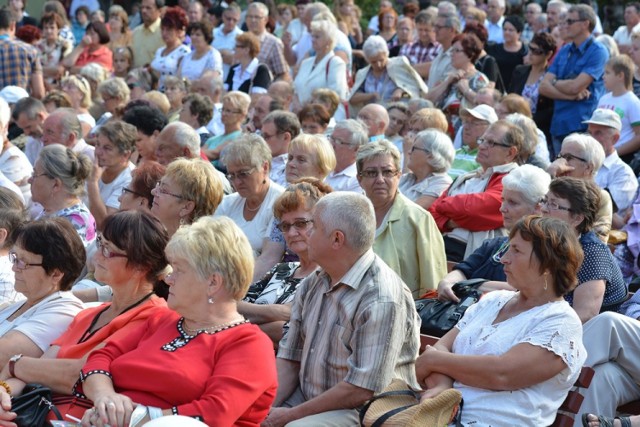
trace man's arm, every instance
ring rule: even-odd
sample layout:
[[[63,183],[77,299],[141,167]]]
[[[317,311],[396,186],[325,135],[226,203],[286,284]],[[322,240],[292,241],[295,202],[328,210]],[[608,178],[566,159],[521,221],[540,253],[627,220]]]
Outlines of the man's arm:
[[[426,80],[428,77],[432,62],[423,62],[425,63],[414,64],[413,67],[418,73],[422,78]]]
[[[275,407],[281,406],[291,395],[299,385],[299,380],[300,362],[285,359],[277,357],[276,362],[278,377],[278,387],[275,399],[272,406]]]
[[[38,99],[42,99],[45,94],[45,90],[43,76],[42,72],[34,72],[31,76],[30,82],[31,96]]]
[[[585,73],[580,73],[577,77],[573,79],[557,80],[555,84],[555,88],[561,92],[567,95],[578,94],[583,91],[586,90],[593,81],[593,77]]]
[[[556,77],[553,73],[547,72],[543,80],[540,84],[539,89],[539,93],[544,96],[551,99],[560,100],[575,100],[576,98],[575,92],[574,95],[566,94],[558,89],[553,83]],[[556,81],[557,86],[558,81]]]

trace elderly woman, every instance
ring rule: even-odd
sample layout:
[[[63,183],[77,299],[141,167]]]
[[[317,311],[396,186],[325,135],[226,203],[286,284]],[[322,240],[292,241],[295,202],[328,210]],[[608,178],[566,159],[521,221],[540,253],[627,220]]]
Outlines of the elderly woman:
[[[191,22],[187,28],[187,34],[191,40],[192,52],[184,56],[181,61],[178,70],[177,77],[184,78],[193,81],[201,77],[205,70],[215,70],[221,77],[223,72],[223,62],[220,52],[212,46],[213,36],[211,25],[207,21]]]
[[[271,165],[271,152],[269,147],[263,139],[256,135],[244,135],[232,141],[222,153],[222,162],[227,170],[227,177],[237,192],[226,196],[215,212],[215,216],[228,216],[238,225],[248,238],[253,250],[254,257],[260,254],[264,237],[273,218],[273,212],[272,207],[275,201],[285,189],[270,180],[269,174]]]
[[[486,75],[491,83],[488,87],[494,87],[502,93],[505,90],[499,68],[495,58],[487,53],[485,49],[488,39],[488,33],[486,27],[481,23],[467,23],[464,28],[463,33],[468,33],[476,35],[480,41],[483,48],[482,49],[474,65],[476,69]],[[471,91],[468,95],[472,96]]]
[[[109,47],[110,38],[109,31],[104,23],[99,21],[93,21],[87,26],[85,34],[81,41],[63,60],[63,64],[70,72],[74,74],[78,72],[80,68],[89,63],[98,63],[108,70],[112,70],[113,62],[113,53]]]
[[[165,79],[165,94],[170,104],[170,109],[168,115],[168,121],[171,122],[178,120],[183,104],[183,98],[188,95],[187,86],[184,80],[174,76],[167,76]]]
[[[372,202],[376,217],[376,238],[373,249],[403,280],[411,291],[414,298],[418,298],[430,289],[434,288],[437,283],[446,273],[446,260],[442,238],[432,217],[423,209],[409,200],[398,191],[400,179],[400,152],[387,140],[380,140],[360,147],[357,154],[356,164],[358,173],[358,180],[366,195]]]
[[[71,100],[72,107],[76,112],[81,123],[83,136],[87,135],[96,124],[96,122],[92,115],[88,112],[92,104],[92,93],[89,81],[81,76],[72,75],[62,79],[61,84],[62,90],[68,94]]]
[[[48,218],[26,224],[14,231],[15,244],[9,254],[15,276],[15,291],[21,293],[24,297],[0,310],[0,365],[4,366],[14,355],[40,357],[53,340],[59,337],[82,308],[81,302],[68,291],[81,272],[85,261],[85,251],[82,241],[70,223],[63,218]]]
[[[553,100],[540,95],[538,89],[549,66],[550,60],[556,52],[556,44],[554,39],[547,33],[536,33],[529,44],[527,56],[527,64],[518,66],[513,70],[509,92],[521,95],[528,101],[533,118],[537,125],[544,133],[548,141],[550,141],[550,128],[551,118],[553,114]]]
[[[528,215],[540,214],[542,201],[548,192],[551,179],[549,175],[539,168],[531,165],[524,165],[516,168],[503,178],[502,202],[500,208],[505,228],[510,231],[518,220]],[[509,239],[506,235],[485,240],[479,248],[461,262],[453,266],[451,271],[438,283],[438,298],[443,301],[452,300],[459,303],[459,299],[452,290],[452,286],[457,282],[469,279],[481,278],[489,280],[479,288],[485,291],[493,290],[493,282],[504,282],[506,278],[500,259],[509,247]],[[497,287],[502,290],[502,285]]]
[[[309,258],[308,249],[308,231],[311,226],[311,211],[319,199],[330,192],[331,188],[316,178],[303,178],[290,185],[275,202],[273,207],[276,226],[284,236],[287,247],[298,257],[298,261],[279,263],[258,281],[251,285],[243,301],[238,304],[238,311],[268,334],[276,345],[282,337],[284,323],[289,321],[290,307],[298,284],[317,268],[317,264]]]
[[[510,88],[512,74],[514,69],[519,65],[523,64],[523,59],[528,53],[528,46],[520,40],[520,36],[524,27],[524,20],[518,16],[512,15],[505,18],[502,25],[503,31],[504,42],[490,45],[487,46],[487,52],[494,57],[498,64],[505,88]]]
[[[162,224],[148,213],[132,211],[118,213],[107,218],[103,235],[96,242],[98,247],[93,259],[95,266],[95,278],[110,287],[112,295],[111,301],[96,307],[86,309],[78,313],[64,333],[49,346],[41,357],[26,355],[14,358],[2,372],[0,377],[10,386],[12,396],[19,396],[27,383],[39,383],[50,387],[56,394],[56,405],[63,414],[74,414],[80,418],[87,407],[91,406],[86,400],[77,398],[69,400],[78,378],[78,373],[92,349],[100,348],[111,339],[122,337],[146,322],[153,314],[166,312],[166,301],[155,294],[153,289],[166,293],[166,284],[161,280],[167,272],[168,264],[164,251],[169,238]],[[0,412],[0,420],[5,420],[11,408],[2,408]],[[0,399],[5,394],[0,390]]]
[[[427,129],[417,134],[410,149],[407,167],[411,170],[400,178],[399,189],[408,199],[427,210],[435,200],[451,185],[452,181],[447,172],[451,165],[455,156],[455,151],[450,138],[441,131],[434,129]]]
[[[259,62],[257,58],[260,52],[260,39],[249,31],[236,36],[234,63],[229,70],[224,86],[225,90],[230,91],[240,91],[250,95],[259,94],[265,94],[272,80],[270,71],[266,65]]]
[[[54,88],[57,84],[63,75],[64,69],[62,62],[63,58],[70,53],[73,47],[71,43],[59,37],[60,30],[64,25],[64,21],[61,16],[52,12],[42,15],[41,22],[43,37],[35,46],[38,48],[40,60],[42,64],[43,76],[48,89]]]
[[[110,32],[110,37],[109,48],[115,53],[118,48],[127,47],[131,45],[132,32],[129,28],[129,21],[128,14],[121,5],[112,5],[109,9],[109,14],[108,21]]]
[[[161,32],[163,41],[165,46],[158,48],[153,59],[150,64],[151,68],[156,72],[160,74],[158,89],[163,92],[165,88],[164,83],[165,77],[169,75],[176,75],[178,70],[178,66],[182,58],[186,55],[190,53],[190,48],[182,43],[188,23],[188,19],[185,11],[179,7],[168,7],[161,20]]]
[[[605,155],[604,150],[599,142],[589,135],[573,133],[569,135],[563,140],[560,152],[556,160],[552,162],[547,171],[553,177],[567,176],[581,179],[593,182],[598,171],[603,164],[605,159]],[[612,222],[613,210],[612,200],[610,195],[606,190],[600,189],[600,205],[592,229],[604,243],[607,243]]]
[[[389,51],[385,40],[379,36],[370,36],[363,46],[364,55],[369,65],[357,72],[349,100],[350,116],[354,118],[362,107],[370,103],[386,103],[404,98],[412,99],[421,97],[427,94],[428,90],[422,78],[411,66],[405,56],[389,58]]]
[[[459,108],[474,102],[473,97],[478,90],[489,85],[489,79],[482,73],[475,68],[475,63],[482,49],[481,41],[474,34],[458,34],[453,40],[451,51],[451,64],[454,69],[445,79],[431,88],[427,98],[433,101],[438,107],[447,112],[456,131],[460,124],[458,114]]]
[[[219,160],[221,154],[223,150],[228,144],[242,135],[242,125],[246,120],[251,102],[251,98],[246,93],[239,91],[232,91],[222,96],[221,120],[224,127],[224,133],[213,137],[207,140],[203,146],[203,150],[207,156],[217,167],[221,167]]]
[[[534,427],[552,424],[557,411],[579,374],[587,355],[582,344],[582,327],[579,318],[563,298],[576,285],[576,271],[583,259],[582,251],[574,231],[565,223],[555,219],[530,216],[517,222],[511,231],[509,248],[501,258],[508,282],[516,291],[498,291],[490,293],[468,309],[459,323],[432,347],[428,346],[416,362],[416,373],[419,381],[427,390],[422,398],[433,397],[452,387],[460,391],[464,400],[464,409],[461,413],[461,422],[465,425],[513,425]],[[474,364],[481,364],[483,369],[477,370]]]
[[[98,92],[103,104],[105,112],[96,122],[96,124],[91,130],[85,139],[91,142],[92,145],[96,145],[96,139],[100,128],[110,120],[115,117],[120,117],[125,106],[129,101],[130,91],[124,79],[117,77],[111,77],[98,85]]]
[[[121,195],[118,199],[120,203],[120,211],[130,210],[142,210],[148,212],[152,209],[154,197],[152,191],[164,175],[166,171],[166,167],[154,161],[140,163],[131,173],[131,181],[128,186],[123,187]]]
[[[58,144],[47,145],[42,149],[35,164],[33,174],[30,180],[32,200],[42,205],[43,211],[36,219],[48,217],[62,217],[68,220],[76,230],[86,247],[96,239],[96,224],[93,216],[81,198],[84,194],[85,188],[85,182],[91,173],[92,167],[91,161],[84,155],[75,153],[70,149]]]
[[[298,113],[298,118],[300,122],[302,131],[307,134],[314,135],[322,135],[326,133],[330,122],[331,122],[331,116],[328,110],[322,104],[306,104]]]
[[[10,258],[9,253],[15,242],[13,234],[13,231],[20,227],[27,219],[27,214],[24,204],[16,193],[5,187],[0,187],[0,230],[3,234],[0,235],[0,305],[4,306],[23,298],[22,294],[15,291],[15,275],[12,269],[13,265]]]
[[[237,225],[227,218],[202,218],[195,223],[178,230],[167,246],[166,252],[174,272],[166,279],[170,287],[168,302],[171,311],[153,316],[125,336],[113,339],[103,348],[92,353],[82,371],[82,390],[95,406],[84,414],[83,425],[102,425],[103,420],[110,425],[123,425],[122,420],[131,418],[144,424],[151,419],[173,414],[202,417],[207,425],[234,425],[259,426],[267,415],[277,389],[277,375],[271,341],[254,325],[249,324],[237,311],[237,302],[246,294],[253,272],[252,248]],[[166,380],[166,367],[170,364],[177,377],[185,379],[181,388]]]
[[[421,108],[411,115],[406,125],[405,134],[402,145],[403,163],[403,171],[408,171],[407,164],[408,164],[411,151],[416,135],[423,130],[431,129],[438,130],[444,133],[448,133],[449,129],[449,125],[446,116],[441,110],[434,108],[427,107],[425,108]]]
[[[223,185],[222,180],[211,165],[201,159],[177,159],[169,164],[163,177],[157,183],[155,187],[151,192],[154,197],[151,211],[164,225],[172,236],[181,225],[189,224],[203,216],[212,215],[216,210],[222,199],[223,193]]]
[[[151,72],[146,69],[138,68],[130,71],[125,79],[131,92],[130,96],[131,100],[136,100],[142,98],[144,94],[154,89],[157,84],[157,81]]]
[[[122,191],[131,181],[131,171],[136,167],[128,160],[134,150],[137,137],[136,127],[120,120],[111,120],[104,125],[100,127],[97,138],[94,163],[97,163],[98,169],[94,167],[87,183],[87,190],[90,210],[95,219],[98,229],[102,229],[104,219],[110,214],[117,212],[120,203],[118,199]]]
[[[334,53],[338,30],[334,24],[326,20],[319,20],[311,23],[311,30],[312,48],[316,54],[303,60],[300,65],[294,81],[294,85],[296,97],[295,103],[299,106],[306,104],[310,99],[314,90],[320,88],[326,88],[335,91],[341,99],[346,99],[348,91],[346,62]]]

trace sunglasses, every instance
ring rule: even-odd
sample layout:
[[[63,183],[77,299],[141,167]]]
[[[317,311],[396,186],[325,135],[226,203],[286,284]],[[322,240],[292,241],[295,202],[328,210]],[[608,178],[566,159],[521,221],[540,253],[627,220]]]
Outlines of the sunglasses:
[[[547,52],[544,49],[540,48],[536,48],[530,47],[529,49],[532,54],[539,55],[543,55]]]

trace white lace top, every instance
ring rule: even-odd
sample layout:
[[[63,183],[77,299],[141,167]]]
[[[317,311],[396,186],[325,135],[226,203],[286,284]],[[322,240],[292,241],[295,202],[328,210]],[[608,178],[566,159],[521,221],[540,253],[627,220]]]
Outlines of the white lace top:
[[[456,381],[453,386],[462,392],[464,401],[462,416],[462,424],[477,427],[500,426],[529,426],[534,427],[551,425],[559,408],[578,376],[586,358],[586,351],[582,343],[582,325],[575,311],[564,301],[552,302],[536,307],[499,323],[492,324],[501,309],[517,293],[510,291],[495,291],[488,294],[477,303],[469,308],[457,326],[460,332],[453,344],[453,352],[457,354],[474,355],[499,355],[505,353],[518,344],[525,343],[545,348],[561,357],[568,367],[554,377],[536,385],[513,391],[495,391],[470,387]]]

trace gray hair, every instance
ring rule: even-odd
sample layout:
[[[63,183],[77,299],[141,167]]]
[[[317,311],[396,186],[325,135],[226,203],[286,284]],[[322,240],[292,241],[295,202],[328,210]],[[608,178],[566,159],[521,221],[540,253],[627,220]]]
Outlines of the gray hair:
[[[332,12],[328,11],[323,11],[318,13],[314,16],[312,21],[314,22],[323,21],[327,21],[337,26],[337,21],[334,16]]]
[[[415,24],[433,24],[435,20],[435,15],[426,10],[421,10],[415,17]]]
[[[153,77],[151,73],[147,69],[143,68],[137,68],[130,71],[127,75],[126,79],[132,79],[136,80],[137,84],[146,92],[151,91],[153,87]]]
[[[128,101],[130,96],[130,90],[125,80],[119,77],[114,77],[106,80],[101,83],[98,87],[98,91],[102,98],[105,94],[106,95],[113,98],[116,98],[122,101]]]
[[[545,13],[540,13],[542,14],[538,15],[535,22],[536,22],[542,25],[543,26],[547,26],[547,14]]]
[[[449,136],[439,130],[433,129],[428,129],[420,132],[416,135],[414,142],[414,146],[421,146],[425,149],[430,151],[431,157],[427,160],[435,172],[441,173],[449,170],[455,157],[455,150],[452,142]]]
[[[168,129],[173,130],[173,140],[181,147],[187,148],[193,157],[198,157],[200,150],[200,136],[193,127],[183,122],[177,121],[169,124],[163,129],[166,130]]]
[[[235,164],[259,168],[266,162],[270,167],[272,158],[270,148],[261,136],[254,134],[246,134],[237,138],[233,141],[222,151],[221,160],[224,165]]]
[[[382,52],[388,55],[389,51],[387,43],[381,36],[375,35],[371,35],[365,42],[363,46],[363,51],[366,59],[374,56]]]
[[[93,62],[86,65],[81,68],[79,74],[87,79],[99,84],[104,81],[109,77],[109,71],[103,66],[97,63]]]
[[[318,14],[322,13],[331,12],[329,8],[326,4],[319,2],[315,2],[307,5],[304,10],[304,14],[309,16],[312,20]]]
[[[620,55],[619,49],[617,43],[613,37],[607,34],[600,34],[595,40],[599,42],[606,47],[609,53],[609,57],[612,58]]]
[[[82,138],[82,129],[80,121],[77,114],[74,109],[68,108],[60,108],[55,111],[52,115],[58,115],[60,120],[60,125],[63,130],[63,140],[66,140],[72,133],[78,140]]]
[[[375,214],[373,206],[369,199],[363,195],[352,192],[339,192],[341,191],[328,194],[320,199],[315,207],[316,217],[321,223],[327,234],[337,230],[341,230],[345,237],[345,242],[348,247],[360,253],[364,253],[372,247],[375,237]]]
[[[360,174],[363,170],[365,162],[374,158],[387,155],[391,156],[394,166],[397,171],[401,171],[401,154],[395,145],[389,141],[384,139],[383,139],[361,146],[358,151],[356,157],[356,165],[358,174]]]
[[[444,26],[449,28],[453,28],[458,34],[461,30],[461,23],[459,17],[455,14],[439,14],[438,17],[444,19]]]
[[[526,5],[525,9],[530,6],[532,6],[534,10],[535,8],[536,13],[540,13],[542,12],[542,8],[540,4],[533,2],[531,2]]]
[[[255,2],[250,4],[249,5],[247,9],[247,10],[252,9],[256,9],[262,13],[265,17],[269,17],[269,10],[267,6],[263,3],[259,2]]]
[[[506,4],[505,0],[496,0],[499,6],[504,9],[505,7],[506,9]]]
[[[503,178],[503,189],[513,191],[521,194],[528,203],[534,206],[542,200],[548,192],[551,178],[544,170],[530,164],[526,164],[515,168]]]
[[[568,8],[567,4],[562,0],[551,0],[547,3],[546,10],[548,11],[550,7],[556,7],[556,6],[560,9],[559,13],[567,12]]]
[[[59,144],[53,144],[43,147],[39,155],[37,162],[40,166],[44,174],[51,178],[60,180],[63,186],[68,193],[74,196],[79,197],[83,195],[85,190],[85,182],[92,170],[92,162],[86,155],[74,153],[71,149]]]
[[[507,116],[506,120],[522,129],[524,136],[524,140],[522,148],[522,158],[526,161],[530,156],[534,154],[539,140],[538,137],[538,129],[536,123],[530,118],[520,113],[512,113]]]
[[[445,14],[445,13],[449,14],[453,14],[457,13],[457,8],[452,2],[444,0],[446,1],[440,1],[437,5],[437,7],[440,13]]]
[[[335,124],[334,130],[345,130],[349,132],[351,136],[349,142],[353,146],[359,147],[364,145],[368,143],[369,139],[367,126],[361,121],[353,119],[346,119]]]
[[[338,29],[335,24],[334,24],[328,20],[314,20],[311,24],[311,31],[318,31],[326,36],[329,40],[329,47],[332,51],[336,46],[338,34]]]
[[[605,157],[605,153],[600,143],[590,135],[581,133],[573,133],[564,138],[562,145],[568,142],[572,142],[580,146],[584,154],[584,158],[587,162],[587,164],[591,165],[593,169],[592,173],[595,176],[597,172],[603,164]]]
[[[580,20],[585,20],[589,22],[589,30],[591,33],[594,29],[596,24],[596,16],[595,12],[591,6],[583,4],[577,4],[570,7],[568,11],[570,13],[577,13]]]

